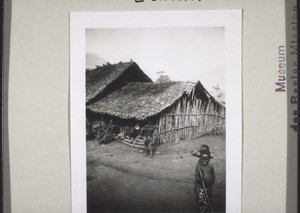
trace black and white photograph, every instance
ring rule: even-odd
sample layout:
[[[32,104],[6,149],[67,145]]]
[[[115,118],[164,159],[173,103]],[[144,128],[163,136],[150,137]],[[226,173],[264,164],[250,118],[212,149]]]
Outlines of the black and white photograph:
[[[225,191],[226,103],[224,87],[224,28],[163,28],[137,29],[86,29],[86,97],[87,149],[87,190],[88,212],[139,212],[143,211],[188,212],[197,212],[196,203],[201,212],[221,212],[225,210]]]
[[[86,209],[87,213],[106,212],[226,212],[227,186],[226,182],[227,154],[227,133],[226,49],[225,26],[178,26],[134,27],[86,27],[84,33],[84,48],[85,74],[85,142],[85,147]]]

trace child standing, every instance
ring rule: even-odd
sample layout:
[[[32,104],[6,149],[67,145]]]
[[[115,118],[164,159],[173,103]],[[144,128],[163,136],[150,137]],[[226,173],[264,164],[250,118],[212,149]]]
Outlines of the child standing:
[[[192,155],[200,158],[196,166],[195,171],[195,192],[197,196],[197,202],[199,202],[199,196],[202,192],[203,199],[206,200],[208,205],[207,208],[211,210],[212,211],[211,203],[210,203],[212,196],[213,186],[215,179],[215,173],[213,165],[209,164],[210,160],[214,157],[212,157],[208,146],[204,144],[205,145],[201,145],[200,149],[192,153]],[[198,206],[200,209],[199,205]]]

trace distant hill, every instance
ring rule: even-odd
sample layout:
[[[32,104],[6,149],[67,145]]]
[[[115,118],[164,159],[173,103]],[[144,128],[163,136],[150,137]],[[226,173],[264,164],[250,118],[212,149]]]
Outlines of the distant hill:
[[[95,54],[91,53],[86,53],[86,69],[93,69],[97,67],[95,66],[102,66],[102,65],[107,63],[107,61],[99,56]]]

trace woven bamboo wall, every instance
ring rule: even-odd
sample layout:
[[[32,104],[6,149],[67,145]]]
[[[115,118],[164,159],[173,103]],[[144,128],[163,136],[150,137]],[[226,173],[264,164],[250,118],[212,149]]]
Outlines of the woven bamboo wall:
[[[217,110],[213,103],[209,100],[208,102],[204,102],[198,98],[190,99],[188,97],[184,97],[183,99],[179,101],[170,109],[166,113],[161,115],[159,121],[159,139],[161,143],[170,143],[177,142],[180,140],[189,139],[197,137],[207,133],[225,134],[225,108],[220,108]]]

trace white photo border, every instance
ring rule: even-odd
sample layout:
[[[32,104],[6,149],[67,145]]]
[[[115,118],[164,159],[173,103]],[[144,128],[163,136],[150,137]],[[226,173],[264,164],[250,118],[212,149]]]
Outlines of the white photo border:
[[[73,213],[81,213],[87,211],[86,166],[85,105],[85,61],[86,29],[91,28],[126,28],[179,27],[225,27],[225,64],[226,118],[226,212],[235,213],[241,212],[242,190],[242,54],[242,10],[195,10],[190,11],[147,11],[113,12],[70,12],[70,125],[71,169],[71,207]]]

